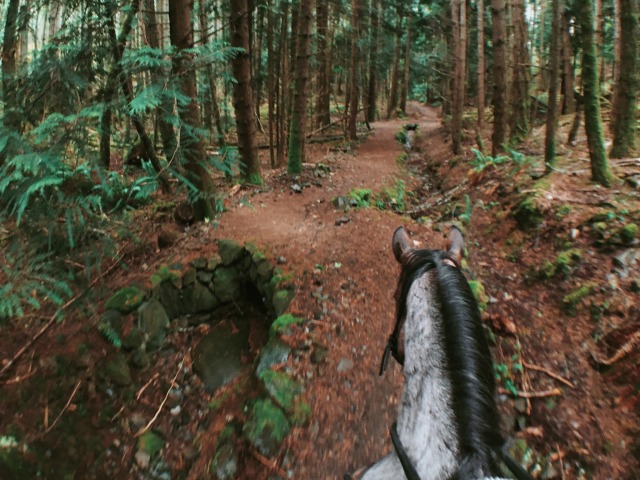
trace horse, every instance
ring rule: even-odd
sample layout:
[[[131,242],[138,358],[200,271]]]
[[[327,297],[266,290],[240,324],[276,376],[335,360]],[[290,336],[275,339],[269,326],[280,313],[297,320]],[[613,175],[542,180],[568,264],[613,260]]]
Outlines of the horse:
[[[393,234],[392,250],[402,269],[396,292],[396,322],[383,356],[380,374],[385,371],[390,353],[403,367],[404,382],[397,420],[391,428],[391,437],[394,448],[388,455],[365,469],[358,478],[366,480],[503,480],[500,462],[504,463],[518,480],[532,480],[531,476],[506,453],[505,440],[499,430],[499,415],[495,399],[495,382],[491,355],[483,330],[478,306],[461,269],[461,260],[464,249],[464,239],[459,229],[453,227],[448,238],[447,251],[414,249],[405,229],[399,227]],[[404,325],[404,347],[401,351],[398,342]],[[356,478],[346,473],[345,480]]]

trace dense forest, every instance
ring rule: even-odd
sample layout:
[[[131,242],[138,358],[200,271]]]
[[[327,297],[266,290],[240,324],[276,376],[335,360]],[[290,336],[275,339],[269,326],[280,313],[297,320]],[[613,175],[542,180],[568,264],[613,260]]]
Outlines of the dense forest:
[[[0,330],[8,325],[25,331],[35,342],[46,329],[68,318],[75,309],[95,318],[100,313],[94,304],[105,295],[91,290],[115,271],[126,272],[144,246],[134,226],[151,210],[187,230],[201,224],[217,227],[228,200],[240,189],[266,189],[266,179],[282,174],[296,194],[312,146],[324,145],[328,151],[354,152],[378,122],[398,120],[410,125],[398,134],[403,142],[412,135],[410,103],[437,110],[450,158],[471,158],[476,172],[467,179],[472,187],[480,182],[479,174],[508,160],[518,164],[534,135],[544,136],[541,169],[535,180],[564,170],[558,151],[574,146],[581,133],[586,136],[590,183],[598,193],[621,185],[610,160],[638,157],[638,93],[640,89],[640,0],[196,0],[5,0],[0,6],[1,69],[0,118]],[[3,356],[0,379],[6,381],[33,343]],[[175,234],[159,232],[152,256],[176,241]],[[102,330],[108,341],[119,347],[118,334]],[[275,474],[271,461],[259,456],[256,460]],[[559,118],[571,119],[569,128],[560,129]]]

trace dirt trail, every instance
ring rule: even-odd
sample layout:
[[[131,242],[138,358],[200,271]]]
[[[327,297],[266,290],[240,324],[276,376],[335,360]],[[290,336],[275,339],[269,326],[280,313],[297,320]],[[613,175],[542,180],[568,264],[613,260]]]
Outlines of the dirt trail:
[[[404,149],[394,138],[404,123],[419,122],[422,134],[433,130],[439,124],[435,111],[412,103],[410,119],[373,123],[373,132],[359,148],[356,155],[343,157],[329,164],[334,175],[323,181],[322,187],[310,186],[297,195],[284,188],[250,198],[253,207],[238,206],[221,217],[219,235],[241,241],[252,241],[271,249],[273,256],[286,258],[285,268],[296,273],[298,289],[293,307],[297,313],[311,320],[312,355],[326,351],[326,358],[314,363],[303,357],[297,365],[300,374],[308,379],[306,394],[313,411],[312,427],[292,433],[288,446],[296,478],[332,479],[370,463],[392,449],[387,430],[395,418],[397,400],[401,386],[401,371],[395,364],[382,378],[378,376],[379,361],[394,319],[395,304],[393,297],[398,270],[390,248],[391,234],[403,221],[397,214],[372,208],[337,212],[331,203],[333,197],[347,194],[355,188],[368,188],[375,192],[394,182],[394,176],[402,174],[395,161]],[[347,216],[349,223],[336,227],[335,220]],[[437,238],[436,246],[442,246],[442,238]],[[424,231],[419,238],[427,242]]]

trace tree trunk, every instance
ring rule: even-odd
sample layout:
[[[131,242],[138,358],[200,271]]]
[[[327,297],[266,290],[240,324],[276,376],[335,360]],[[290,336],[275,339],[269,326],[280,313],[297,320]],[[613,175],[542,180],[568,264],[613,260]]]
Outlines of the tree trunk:
[[[308,85],[312,19],[312,15],[314,0],[300,0],[298,39],[296,49],[296,67],[294,102],[289,134],[288,173],[293,175],[301,173],[305,157],[306,114],[307,106],[307,91]]]
[[[316,124],[319,128],[329,125],[331,121],[330,116],[330,96],[329,81],[330,71],[328,34],[329,4],[325,1],[318,1],[316,6],[317,26],[317,59],[318,67],[316,79],[317,92],[316,103]]]
[[[218,96],[216,83],[214,73],[211,65],[206,65],[204,68],[207,81],[209,88],[209,102],[214,123],[217,133],[217,142],[219,146],[224,147],[226,146],[226,141],[224,128],[222,124],[222,120],[218,103]],[[207,33],[207,28],[208,24],[204,7],[204,2],[199,2],[199,16],[200,26],[202,33],[202,41],[203,45],[209,44],[209,36]],[[153,0],[146,0],[152,4]]]
[[[562,24],[561,28],[562,44],[562,114],[569,114],[575,112],[574,76],[573,67],[571,63],[571,45],[569,13],[565,11],[562,15]]]
[[[615,114],[613,114],[613,145],[610,155],[614,158],[623,158],[632,154],[636,146],[637,124],[637,115],[636,108],[639,83],[639,61],[640,52],[638,46],[640,35],[638,0],[621,0],[620,18],[621,38],[621,59],[617,84],[615,89],[617,93],[616,102],[613,107]]]
[[[275,168],[275,151],[274,147],[275,125],[275,114],[276,90],[276,67],[277,63],[275,58],[274,45],[274,33],[275,27],[273,6],[273,0],[268,0],[267,7],[267,36],[266,40],[267,44],[267,91],[268,113],[268,130],[269,146],[270,164],[271,168]]]
[[[513,0],[513,7],[512,11],[513,15],[514,35],[514,52],[513,56],[514,60],[513,69],[513,88],[511,98],[512,114],[511,129],[510,136],[513,143],[518,143],[528,136],[529,132],[529,79],[529,55],[527,47],[528,41],[527,25],[525,17],[524,0]]]
[[[371,46],[369,58],[369,81],[367,99],[367,108],[366,115],[367,121],[372,122],[376,120],[377,112],[377,96],[378,74],[378,54],[380,39],[380,16],[381,0],[373,0],[371,16]]]
[[[392,74],[389,98],[387,112],[387,119],[394,118],[398,104],[398,88],[399,66],[401,51],[402,27],[402,20],[403,16],[402,11],[402,6],[397,6],[397,17],[395,33],[396,33],[396,41],[394,55],[394,62]]]
[[[400,109],[406,117],[406,106],[408,93],[411,58],[411,11],[409,10],[406,17],[406,32],[405,43],[404,64],[402,88],[400,98]]]
[[[620,21],[622,8],[621,4],[622,0],[613,0],[614,10],[614,50],[613,75],[614,85],[618,85],[619,79],[619,74],[621,66],[621,44],[622,42]],[[617,89],[614,87],[612,104],[615,105],[616,101]],[[614,120],[612,116],[612,124]],[[612,115],[616,112],[614,111]]]
[[[457,155],[461,152],[462,136],[462,124],[464,103],[465,81],[464,75],[465,69],[464,65],[466,56],[466,2],[463,0],[454,0],[452,3],[452,10],[453,42],[452,40],[453,64],[452,119],[452,137],[453,153]]]
[[[358,84],[359,42],[360,16],[360,8],[358,0],[352,0],[352,32],[351,55],[351,68],[350,101],[349,106],[348,135],[350,140],[357,140],[357,125],[359,82]]]
[[[187,51],[194,48],[192,19],[193,7],[192,0],[169,0],[169,23],[171,44],[175,47],[177,54],[173,60],[173,74],[180,79],[181,93],[192,100],[179,111],[182,122],[189,128],[183,128],[181,136],[181,146],[185,160],[185,166],[190,180],[199,191],[194,203],[195,216],[196,220],[212,219],[214,214],[213,203],[214,185],[208,170],[205,165],[206,157],[204,146],[200,137],[196,133],[200,128],[200,119],[197,101],[197,89],[195,71],[192,67],[192,55]]]
[[[492,0],[493,38],[494,68],[494,94],[493,98],[494,124],[492,140],[492,155],[496,156],[498,152],[502,150],[506,135],[507,122],[506,101],[506,61],[505,42],[506,38],[505,9],[505,4],[504,0]]]
[[[614,177],[610,168],[604,144],[599,100],[598,75],[598,64],[596,51],[592,0],[580,0],[580,6],[579,15],[583,49],[582,72],[584,92],[585,124],[591,162],[592,180],[609,188]]]
[[[539,15],[539,33],[538,56],[539,65],[538,66],[539,75],[538,84],[538,90],[543,91],[548,90],[547,80],[548,76],[547,72],[545,59],[547,58],[545,54],[545,15],[546,11],[545,7],[548,0],[540,0]]]
[[[478,58],[477,73],[477,123],[476,142],[480,151],[483,151],[483,142],[482,138],[484,127],[485,101],[485,66],[484,43],[484,0],[477,0],[477,54]]]
[[[6,16],[2,47],[2,80],[4,109],[3,122],[6,128],[11,129],[19,129],[19,117],[14,110],[17,106],[16,98],[14,92],[13,85],[16,72],[17,42],[17,20],[19,8],[19,0],[9,0]]]
[[[557,109],[558,101],[559,54],[559,42],[560,4],[561,0],[552,0],[552,26],[550,48],[549,53],[551,69],[549,81],[549,88],[546,123],[545,152],[545,156],[546,172],[549,173],[555,164],[556,150]]]
[[[160,107],[157,108],[156,113],[158,120],[158,126],[162,140],[163,148],[167,161],[171,163],[177,153],[177,142],[174,129],[171,123],[167,120],[167,116],[172,114],[174,107],[172,102],[165,96]],[[155,0],[145,0],[145,11],[141,12],[145,28],[145,33],[144,37],[150,48],[161,49],[161,45],[155,8]],[[163,77],[169,77],[170,71],[157,72],[152,70],[152,78],[155,83],[159,84]]]
[[[234,76],[236,80],[233,89],[234,104],[238,141],[238,147],[240,155],[245,166],[244,175],[245,181],[255,184],[262,184],[256,137],[256,122],[251,79],[251,60],[249,46],[250,41],[249,34],[249,9],[247,0],[233,0],[230,4],[230,12],[231,46],[243,49],[235,57],[232,63]]]
[[[283,7],[281,23],[281,32],[279,53],[280,57],[280,86],[278,108],[277,151],[276,164],[279,166],[284,163],[285,153],[285,145],[288,105],[287,99],[289,98],[289,69],[288,40],[287,29],[289,12],[288,7],[289,3],[285,2]]]

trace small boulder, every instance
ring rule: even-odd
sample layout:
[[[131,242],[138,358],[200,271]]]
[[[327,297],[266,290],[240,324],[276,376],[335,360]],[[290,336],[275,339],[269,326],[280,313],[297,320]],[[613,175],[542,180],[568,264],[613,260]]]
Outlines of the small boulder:
[[[230,267],[220,267],[215,270],[212,285],[213,290],[220,301],[224,303],[236,299],[240,294],[240,275],[237,269]]]
[[[243,428],[243,434],[252,445],[263,455],[267,457],[271,457],[275,455],[282,442],[289,433],[290,429],[289,423],[283,411],[270,399],[259,399],[255,403]]]
[[[144,301],[146,294],[144,290],[137,286],[129,286],[120,290],[107,300],[104,308],[116,310],[124,315],[133,311]]]
[[[225,266],[229,266],[237,261],[241,258],[245,251],[243,247],[235,241],[231,240],[218,240],[218,252],[222,260],[222,262]]]
[[[132,381],[130,372],[125,355],[121,352],[116,352],[107,357],[104,372],[107,378],[111,380],[115,384],[119,386],[126,386],[131,385]]]
[[[213,294],[210,289],[199,282],[197,282],[183,289],[183,299],[182,303],[183,307],[183,313],[188,314],[192,314],[212,311],[219,306],[220,302],[216,295]]]
[[[146,334],[148,346],[152,349],[160,348],[165,337],[169,326],[170,321],[166,311],[160,302],[153,298],[140,307],[138,315],[138,326]]]

